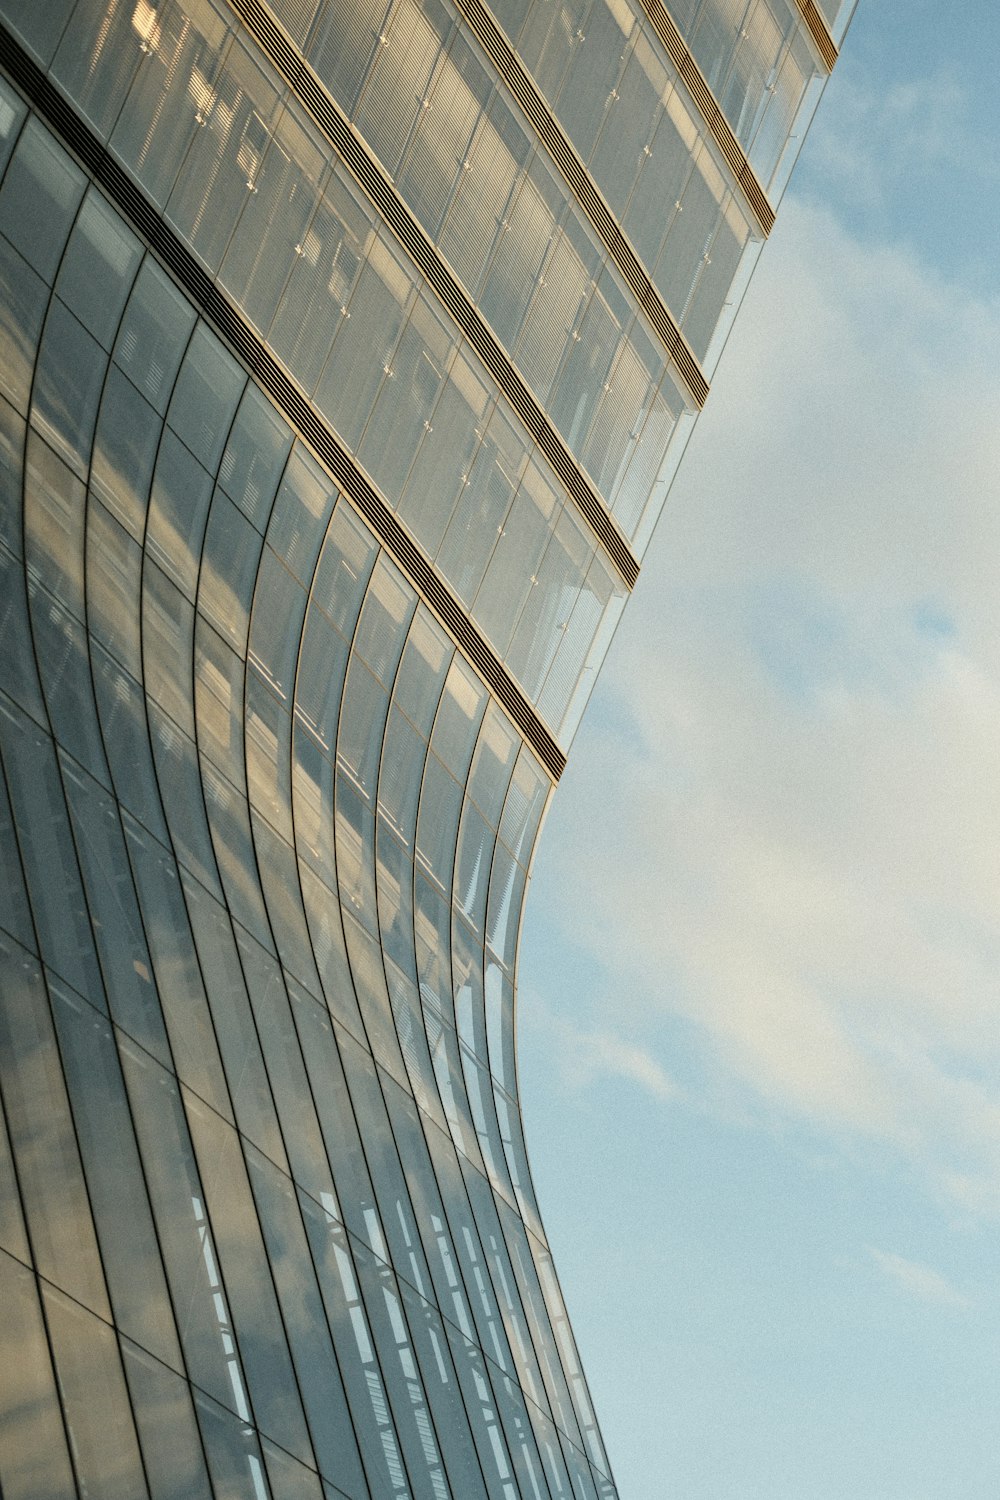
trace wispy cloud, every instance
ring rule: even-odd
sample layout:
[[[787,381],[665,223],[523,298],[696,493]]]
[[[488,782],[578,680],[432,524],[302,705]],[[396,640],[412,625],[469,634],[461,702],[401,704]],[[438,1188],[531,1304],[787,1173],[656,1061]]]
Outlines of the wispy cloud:
[[[649,567],[623,624],[602,689],[615,708],[576,746],[540,852],[556,869],[562,930],[603,969],[608,996],[625,994],[639,1044],[665,1010],[691,1024],[720,1071],[765,1104],[826,1128],[879,1138],[918,1166],[934,1189],[970,1211],[988,1212],[1000,1166],[1000,641],[996,629],[996,560],[1000,555],[998,311],[922,268],[898,246],[863,246],[823,211],[788,204],[678,483]],[[620,999],[589,1019],[609,1058]],[[580,1051],[583,1072],[602,1054],[596,1043]]]
[[[557,1017],[533,999],[534,1020],[555,1033],[558,1064],[564,1082],[573,1089],[586,1089],[599,1079],[616,1078],[637,1086],[660,1100],[671,1100],[677,1095],[677,1088],[665,1069],[650,1050],[628,1041],[610,1029],[598,1030],[582,1028],[566,1019]]]
[[[885,1252],[873,1247],[868,1247],[868,1252],[878,1268],[906,1294],[920,1301],[956,1308],[966,1309],[972,1306],[971,1300],[956,1288],[940,1273],[931,1267],[905,1258],[895,1253]]]

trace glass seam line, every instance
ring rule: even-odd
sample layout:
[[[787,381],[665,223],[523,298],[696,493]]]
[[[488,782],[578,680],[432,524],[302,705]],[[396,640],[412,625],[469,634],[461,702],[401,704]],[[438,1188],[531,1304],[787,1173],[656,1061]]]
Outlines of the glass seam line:
[[[576,505],[630,590],[638,577],[639,564],[615,520],[489,328],[377,162],[371,156],[317,76],[260,0],[228,0],[228,5],[319,126],[446,307],[512,404],[569,492]],[[670,320],[673,338],[662,341],[699,408],[709,388],[682,336]],[[675,346],[680,340],[701,381],[698,389],[693,388]],[[660,303],[661,314],[670,317]]]
[[[828,26],[814,0],[796,0],[797,6],[807,26],[810,37],[828,71],[832,71],[838,59],[839,51]]]
[[[566,764],[566,755],[535,708],[450,589],[337,438],[260,339],[106,149],[8,31],[0,23],[0,62],[32,103],[69,146],[131,224],[163,261],[202,313],[215,326],[296,431],[307,442],[470,663],[528,741],[552,779],[557,782]]]
[[[538,130],[540,136],[632,285],[631,272],[622,261],[635,256],[587,172],[542,97],[481,0],[453,0]],[[689,94],[732,171],[765,237],[773,226],[775,214],[758,179],[675,24],[658,0],[639,0],[687,88]]]

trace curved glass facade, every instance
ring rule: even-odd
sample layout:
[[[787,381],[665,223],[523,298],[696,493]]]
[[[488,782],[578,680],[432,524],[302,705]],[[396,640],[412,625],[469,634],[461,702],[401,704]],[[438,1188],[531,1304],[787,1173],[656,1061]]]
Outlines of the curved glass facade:
[[[535,1202],[521,1130],[513,1047],[517,936],[533,848],[558,766],[547,746],[568,746],[631,583],[580,497],[588,483],[641,550],[694,411],[613,256],[456,9],[414,0],[345,8],[285,0],[283,57],[308,61],[383,175],[358,174],[319,127],[306,71],[285,78],[222,0],[0,0],[0,767],[0,1291],[10,1350],[0,1380],[0,1489],[6,1499],[403,1500],[611,1500],[614,1488]],[[646,254],[625,209],[638,190],[600,154],[694,115],[657,55],[658,92],[627,85],[639,126],[601,124],[582,160],[656,273],[669,241]],[[555,8],[515,19],[498,14],[572,140],[569,105],[588,91],[557,85]],[[697,233],[715,242],[740,199],[700,127],[678,134],[690,183],[711,159],[715,194]],[[395,232],[384,192],[411,213],[447,276]],[[299,403],[278,400],[253,361],[263,340]],[[620,66],[660,47],[636,10]],[[718,62],[726,78],[752,73],[741,43]],[[358,497],[370,493],[393,524],[376,526]],[[803,37],[787,24],[782,57],[799,56]],[[690,287],[670,310],[685,328]]]

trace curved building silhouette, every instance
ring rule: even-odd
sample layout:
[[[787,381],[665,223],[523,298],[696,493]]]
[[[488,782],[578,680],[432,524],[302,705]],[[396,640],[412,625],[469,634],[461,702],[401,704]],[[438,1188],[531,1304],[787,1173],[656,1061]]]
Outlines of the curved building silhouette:
[[[4,1500],[337,1500],[593,1500],[616,1495],[535,1202],[521,1130],[513,1038],[518,925],[538,827],[727,331],[852,7],[829,0],[379,0],[0,0],[0,1300],[4,1326],[0,1482]]]

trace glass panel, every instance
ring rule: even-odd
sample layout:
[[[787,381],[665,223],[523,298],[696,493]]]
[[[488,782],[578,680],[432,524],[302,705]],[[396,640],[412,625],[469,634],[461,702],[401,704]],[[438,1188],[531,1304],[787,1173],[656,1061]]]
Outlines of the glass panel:
[[[149,0],[140,0],[131,13],[135,44],[140,55],[139,68],[111,136],[112,149],[136,176],[157,206],[164,205],[192,139],[200,132],[224,133],[233,120],[227,117],[228,100],[221,100],[215,88],[235,23],[220,16],[207,0],[168,0],[154,8]]]
[[[22,132],[0,188],[0,230],[40,276],[51,285],[85,186],[84,175],[36,118],[31,118]]]
[[[348,641],[353,637],[367,583],[379,551],[377,542],[353,507],[341,499],[338,504],[326,536],[313,583],[312,598]]]
[[[79,322],[58,299],[53,299],[44,326],[32,393],[32,420],[46,439],[83,477],[89,462],[99,401],[107,363],[107,355]]]
[[[145,930],[177,1074],[218,1112],[231,1119],[230,1103],[175,862],[165,849],[125,814],[126,843],[140,899]]]
[[[276,354],[294,371],[306,389],[313,390],[327,356],[337,319],[347,317],[348,307],[371,238],[375,211],[361,199],[360,191],[339,164],[325,187],[314,216],[293,257],[287,285],[271,329],[270,341]]]
[[[44,719],[45,714],[38,682],[34,656],[24,649],[29,636],[28,608],[24,564],[4,547],[0,547],[0,654],[5,664],[4,687],[12,700],[23,706],[37,720]]]
[[[142,252],[139,242],[112,208],[95,190],[91,188],[79,213],[62,262],[56,287],[57,293],[106,350],[111,350],[124,305],[136,275]]]
[[[380,239],[372,243],[368,258],[334,334],[329,360],[316,388],[315,401],[351,450],[356,449],[378,390],[391,369],[391,360],[413,282],[413,274],[403,267]]]
[[[247,377],[218,339],[199,321],[186,351],[174,388],[167,415],[167,422],[209,473],[214,473],[218,465],[234,414]]]
[[[497,826],[521,737],[498,705],[492,702],[488,706],[477,741],[466,792],[493,827]]]
[[[219,484],[261,533],[265,530],[280,476],[292,442],[292,431],[253,382],[248,382],[227,442],[219,471]]]
[[[194,738],[193,689],[194,645],[194,605],[180,592],[151,560],[147,560],[143,573],[142,609],[144,680],[148,699],[172,718],[189,737]]]
[[[19,852],[14,827],[13,816],[7,792],[5,778],[0,773],[0,927],[11,934],[23,945],[34,951],[35,941]]]
[[[307,1198],[301,1198],[302,1210],[317,1270],[317,1275],[335,1348],[343,1351],[343,1369],[346,1391],[372,1495],[401,1496],[408,1493],[407,1479],[383,1379],[359,1286],[347,1234],[335,1215],[334,1204],[319,1206]]]
[[[366,1487],[340,1375],[338,1358],[331,1340],[294,1187],[271,1163],[250,1148],[247,1155],[250,1177],[271,1262],[320,1470],[336,1481],[339,1488],[352,1495],[366,1495]],[[321,1201],[332,1200],[328,1190]]]
[[[586,21],[585,35],[574,37],[576,43],[558,100],[558,113],[562,126],[583,158],[587,161],[598,135],[607,110],[614,101],[623,61],[629,52],[628,39],[637,25],[634,16],[623,8],[594,4]]]
[[[191,600],[195,597],[202,544],[212,490],[212,482],[209,475],[175,434],[168,429],[163,433],[157,457],[151,492],[146,540],[149,555]]]
[[[285,470],[278,498],[267,532],[267,541],[292,574],[307,587],[311,582],[317,559],[337,495],[336,486],[303,446],[299,445],[293,451]]]
[[[214,891],[219,890],[217,867],[206,820],[205,791],[199,769],[196,745],[150,701],[147,706],[159,793],[169,820],[170,836],[180,865],[193,872],[198,881]]]
[[[119,369],[112,365],[104,388],[90,479],[95,493],[138,541],[142,541],[150,488],[157,448],[162,432],[162,422],[157,413]]]
[[[617,92],[608,109],[599,139],[590,161],[590,169],[602,187],[612,213],[619,219],[643,163],[643,148],[648,145],[652,125],[659,111],[659,104],[666,88],[666,69],[657,65],[653,49],[640,37],[617,86]]]
[[[314,1460],[264,1247],[236,1132],[191,1096],[185,1097],[185,1106],[206,1195],[208,1215],[211,1221],[257,1425],[307,1465]]]
[[[391,688],[406,637],[408,624],[416,603],[414,592],[391,561],[383,553],[374,571],[365,598],[352,648],[371,669],[376,678],[387,690]]]
[[[248,660],[251,667],[262,674],[269,690],[276,694],[286,706],[290,705],[295,678],[307,598],[306,591],[267,544],[263,550],[255,588]]]
[[[133,1406],[151,1500],[212,1500],[189,1388],[187,1381],[162,1365],[145,1351],[123,1338],[121,1344],[125,1372]]]
[[[146,256],[126,308],[115,346],[114,360],[159,414],[165,413],[179,365],[196,317],[195,311],[151,257]]]
[[[379,811],[389,822],[408,847],[412,844],[422,775],[427,749],[426,743],[397,709],[393,708],[390,712],[385,735],[384,756],[379,778]]]
[[[7,1500],[74,1500],[78,1493],[67,1450],[58,1396],[56,1391],[33,1273],[0,1251],[0,1303],[4,1310],[6,1407],[11,1416],[0,1425],[0,1482]]]
[[[293,1176],[315,1199],[334,1190],[286,990],[286,979],[275,959],[246,933],[239,931],[238,941],[264,1057],[287,1147]]]
[[[139,601],[141,597],[142,549],[95,497],[91,496],[87,511],[87,627],[125,666],[134,677],[141,676]]]
[[[423,605],[418,605],[407,639],[393,688],[393,704],[406,715],[422,736],[428,737],[436,710],[445,673],[451,661],[454,648],[449,638]]]
[[[500,408],[494,412],[463,489],[437,559],[438,566],[451,583],[462,602],[469,606],[476,594],[507,517],[527,459],[528,447],[522,432],[510,413]],[[477,610],[478,623],[489,629]]]
[[[91,2],[76,4],[53,63],[52,73],[101,137],[106,137],[121,107],[136,67],[142,56],[138,43],[141,34],[146,45],[155,44],[155,10],[142,0],[137,6],[115,0],[110,5]]]
[[[291,720],[287,706],[279,702],[255,672],[249,672],[246,681],[245,717],[246,739],[246,767],[250,800],[255,811],[266,817],[285,840],[291,843],[293,832],[290,798]],[[234,713],[240,714],[239,702],[234,705]]]
[[[238,1419],[203,1393],[195,1391],[195,1402],[216,1500],[271,1500],[259,1443],[255,1430],[243,1415]]]
[[[365,1031],[373,1054],[396,1078],[405,1079],[405,1072],[388,996],[380,944],[377,940],[377,914],[374,908],[374,873],[372,869],[370,880],[371,909],[365,912],[367,926],[362,927],[354,914],[342,904],[345,935],[352,975],[364,1020]]]
[[[306,922],[302,913],[301,898],[297,882],[297,865],[292,847],[265,823],[254,818],[254,831],[264,892],[274,937],[283,966],[303,984],[309,992],[319,996],[322,991],[314,960]]]
[[[54,1016],[81,1150],[115,1318],[120,1328],[174,1368],[180,1368],[180,1353],[111,1026],[67,988],[53,983],[51,987]]]
[[[425,100],[398,179],[399,191],[430,235],[435,236],[456,178],[468,163],[468,151],[477,122],[493,90],[491,80],[465,40],[459,36],[439,68],[432,91]]]
[[[287,1171],[286,1159],[244,979],[228,914],[193,879],[181,875],[218,1042],[239,1128]]]
[[[4,81],[0,81],[0,173],[4,172],[28,108],[24,103]],[[6,9],[8,15],[16,14],[20,7],[21,0],[11,0]],[[49,15],[50,24],[57,29],[62,23],[53,15]]]
[[[64,609],[70,610],[79,619],[83,620],[85,488],[83,484],[34,432],[29,432],[24,481],[24,542],[29,574],[45,583],[59,599]],[[43,662],[42,667],[51,670],[51,664]]]
[[[0,970],[4,1003],[0,1011],[0,1053],[3,1061],[4,1103],[29,1232],[38,1271],[110,1320],[110,1313],[89,1204],[40,967],[37,962],[7,938],[0,937]]]
[[[491,252],[498,237],[506,232],[513,197],[525,163],[531,153],[531,143],[525,126],[503,98],[494,98],[488,113],[478,121],[475,138],[466,153],[445,223],[437,240],[441,253],[455,270],[471,295],[478,291]]]
[[[461,807],[461,788],[434,755],[430,755],[426,763],[421,790],[421,799],[417,831],[417,851],[421,866],[437,880],[443,890],[449,890],[455,854],[458,819]]]
[[[449,377],[433,410],[424,422],[424,434],[413,445],[416,452],[400,505],[400,514],[431,557],[437,553],[480,442],[482,429],[491,397],[491,390],[467,356],[460,352],[452,364]]]
[[[197,606],[241,655],[245,655],[250,607],[263,542],[261,535],[223,493],[217,488],[212,502],[202,560]]]
[[[414,121],[428,96],[429,84],[450,25],[442,8],[428,6],[431,15],[424,15],[411,0],[402,0],[390,10],[391,19],[382,31],[369,78],[356,113],[357,127],[391,174],[395,175],[404,146]]]
[[[270,1443],[265,1439],[262,1444],[273,1500],[323,1500],[324,1492],[317,1474],[311,1469],[306,1468],[281,1449]]]
[[[159,788],[154,771],[143,690],[138,680],[132,676],[92,638],[91,653],[94,692],[102,730],[109,749],[109,762],[116,793],[123,807],[131,809],[144,825],[162,842],[166,842],[167,834],[162,814]]]
[[[75,0],[55,0],[40,11],[35,0],[5,0],[4,15],[29,48],[44,63],[49,61],[61,34],[67,18]]]
[[[21,413],[27,413],[38,342],[48,298],[48,291],[43,281],[4,237],[0,236],[0,391],[10,399]]]
[[[55,971],[70,979],[76,988],[95,1004],[104,1007],[104,995],[66,810],[51,740],[20,714],[0,702],[0,721],[3,731],[3,750],[13,811],[42,957]]]
[[[412,1335],[405,1322],[401,1302],[392,1272],[361,1244],[353,1245],[356,1273],[374,1336],[373,1342],[380,1354],[385,1390],[409,1473],[414,1500],[438,1500],[448,1492],[442,1466],[441,1456],[428,1407],[426,1390],[414,1358]]]
[[[23,556],[22,516],[23,504],[23,460],[25,440],[25,423],[12,406],[0,396],[0,542],[5,543],[17,559]]]
[[[475,808],[467,801],[463,813],[458,848],[454,896],[458,907],[468,919],[481,940],[484,931],[487,887],[495,834]]]
[[[42,669],[46,703],[55,739],[102,783],[108,784],[110,779],[104,755],[87,661],[88,641],[83,625],[67,612],[55,597],[39,585],[30,589],[34,643]]]
[[[299,874],[316,963],[322,980],[323,994],[330,1015],[338,1018],[356,1034],[362,1034],[364,1029],[357,1002],[354,984],[347,958],[346,945],[339,905],[329,884],[324,884],[314,872],[300,861]]]
[[[395,506],[422,436],[431,434],[431,418],[455,345],[455,336],[425,297],[419,296],[414,305],[394,351],[358,450],[360,461],[370,473],[389,503]],[[416,538],[427,547],[426,539],[418,529]],[[414,520],[422,513],[410,511]]]
[[[116,800],[62,754],[63,783],[68,799],[94,933],[114,1021],[162,1062],[169,1065],[169,1053],[136,896],[130,874]]]
[[[560,499],[552,481],[533,459],[529,466],[509,513],[503,524],[482,585],[476,598],[475,615],[481,626],[502,655],[506,652],[520,607],[531,588],[541,561]]]
[[[176,1080],[143,1052],[124,1041],[119,1050],[162,1254],[173,1298],[179,1332],[190,1380],[237,1412],[246,1423],[249,1413],[239,1354],[235,1347],[225,1290],[220,1277],[213,1232],[205,1212],[204,1199]]]
[[[379,39],[387,7],[386,0],[362,0],[346,9],[336,0],[328,0],[313,28],[308,47],[308,54],[327,87],[348,113],[352,113],[358,92]]]
[[[212,271],[218,268],[238,218],[251,194],[258,192],[258,179],[280,108],[278,92],[245,48],[238,42],[231,47],[222,68],[211,88],[211,112],[203,129],[197,130],[167,203],[167,218]]]
[[[434,723],[430,744],[433,751],[461,783],[465,781],[479,726],[486,706],[487,692],[476,675],[457,653],[453,659]]]
[[[533,701],[537,700],[551,662],[567,631],[593,551],[593,544],[574,511],[566,508],[560,514],[544,555],[532,580],[532,585],[507,655],[507,663]]]
[[[519,756],[506,801],[499,831],[500,837],[522,865],[526,865],[530,857],[542,812],[552,784],[526,745]]]
[[[254,179],[254,190],[248,196],[220,271],[220,279],[255,325],[266,333],[296,257],[306,253],[305,237],[326,168],[327,153],[322,150],[314,129],[305,125],[289,107],[283,115]]]
[[[198,617],[196,629],[195,687],[199,750],[227,775],[237,776],[243,759],[243,708],[245,664],[222,640],[203,617]]]

